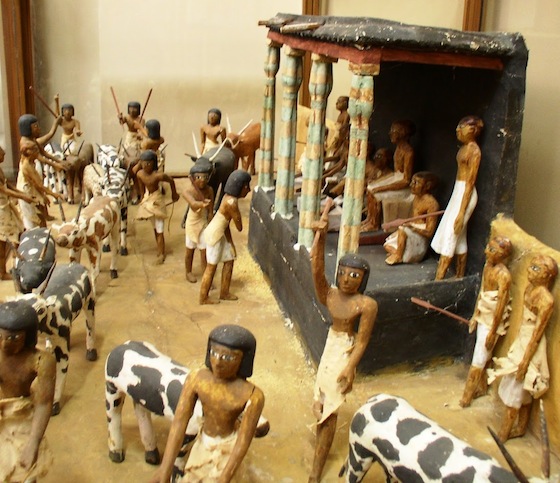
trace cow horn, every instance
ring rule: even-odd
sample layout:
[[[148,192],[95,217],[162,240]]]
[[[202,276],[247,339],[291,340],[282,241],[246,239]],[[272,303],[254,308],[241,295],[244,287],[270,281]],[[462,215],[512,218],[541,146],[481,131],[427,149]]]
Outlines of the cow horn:
[[[511,469],[514,474],[518,479],[520,483],[529,483],[529,480],[528,480],[504,445],[494,431],[487,425],[487,428],[491,435],[494,440],[498,446],[504,457]]]
[[[201,156],[200,150],[199,150],[198,146],[194,132],[192,132],[192,136],[195,150],[197,157],[198,158],[202,157]]]
[[[110,166],[108,165],[106,165],[106,169],[107,181],[109,185],[111,183],[110,176]]]
[[[227,115],[226,114],[227,126],[228,132],[232,132],[232,128],[230,122],[229,116]]]
[[[98,150],[99,150],[106,155],[108,155],[108,154],[102,147],[102,146],[97,143],[96,144],[97,148],[98,146]]]
[[[122,136],[119,141],[119,143],[117,149],[117,156],[120,152],[120,151],[122,144]]]
[[[243,128],[239,131],[238,136],[239,136],[250,126],[253,121],[253,119],[250,119]]]
[[[75,223],[78,223],[80,215],[83,205],[83,204],[81,201],[80,204],[79,204],[75,219]]]
[[[35,294],[41,295],[42,296],[47,287],[48,284],[50,280],[56,266],[56,259],[49,270],[45,279],[37,288],[32,291]]]
[[[227,137],[220,145],[214,154],[209,159],[212,163],[217,156],[220,151],[221,151],[225,144],[227,140]]]
[[[47,253],[49,242],[51,236],[51,232],[52,228],[49,228],[45,241],[44,245],[39,257],[39,261],[42,262]]]
[[[15,257],[24,262],[26,261],[23,255],[18,252],[16,247],[14,245],[10,240],[6,240],[8,245],[11,249]]]
[[[62,222],[66,222],[66,217],[63,209],[62,202],[61,203],[59,199],[58,204],[59,208]]]

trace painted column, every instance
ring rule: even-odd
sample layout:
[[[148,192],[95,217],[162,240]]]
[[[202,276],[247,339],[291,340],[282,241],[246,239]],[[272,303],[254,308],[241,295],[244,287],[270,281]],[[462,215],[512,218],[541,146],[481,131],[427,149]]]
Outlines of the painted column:
[[[260,163],[257,168],[258,174],[258,185],[263,189],[267,191],[274,189],[274,141],[276,98],[276,76],[279,70],[280,58],[280,49],[282,44],[268,40],[268,52],[264,68],[266,76],[264,95],[264,102],[263,117],[261,123],[260,154]]]
[[[309,86],[311,109],[309,120],[305,158],[302,169],[303,178],[299,219],[298,243],[310,249],[313,242],[314,235],[310,225],[319,218],[320,208],[321,181],[323,170],[325,135],[325,126],[327,99],[332,89],[332,63],[335,59],[313,53]]]
[[[373,76],[379,74],[379,64],[365,64],[361,65],[351,63],[349,67],[353,74],[349,99],[349,112],[351,124],[350,133],[349,153],[344,194],[343,209],[338,245],[338,258],[348,253],[357,253],[359,245],[360,226],[363,203],[365,176],[365,165],[367,154],[369,127],[369,120],[373,111]]]
[[[293,214],[296,140],[297,106],[298,92],[302,82],[303,59],[304,51],[288,48],[286,52],[286,67],[282,77],[283,83],[283,96],[281,112],[281,121],[275,199],[275,212],[279,214],[284,218],[291,218]]]

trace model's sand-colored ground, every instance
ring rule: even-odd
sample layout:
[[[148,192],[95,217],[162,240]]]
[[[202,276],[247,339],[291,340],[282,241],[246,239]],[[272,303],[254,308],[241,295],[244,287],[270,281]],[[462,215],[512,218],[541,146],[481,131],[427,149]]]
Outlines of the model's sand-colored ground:
[[[251,380],[264,391],[266,398],[264,414],[270,420],[271,431],[264,439],[254,439],[248,454],[249,472],[242,480],[249,482],[305,482],[312,463],[314,441],[313,418],[311,411],[315,366],[307,357],[294,324],[282,314],[264,276],[246,249],[250,196],[239,203],[244,214],[244,230],[240,234],[232,227],[238,254],[231,291],[239,296],[238,301],[202,306],[198,304],[199,284],[187,283],[184,272],[184,236],[179,224],[186,206],[183,200],[176,204],[168,233],[166,224],[167,259],[163,265],[155,265],[155,243],[150,222],[133,221],[136,207],[129,209],[129,257],[119,257],[119,279],[111,280],[109,276],[109,255],[103,254],[102,270],[97,282],[98,297],[96,309],[98,362],[85,361],[85,320],[83,314],[74,322],[69,372],[60,415],[51,419],[46,433],[54,456],[54,464],[44,482],[144,482],[153,475],[155,467],[146,464],[132,405],[129,399],[124,405],[123,418],[126,458],[122,464],[111,463],[108,456],[104,393],[104,364],[106,356],[115,346],[130,339],[150,342],[163,352],[191,368],[199,367],[204,361],[207,337],[210,330],[221,323],[236,323],[251,329],[258,341],[254,374]],[[393,370],[373,376],[358,376],[347,402],[340,412],[337,433],[324,473],[323,482],[337,482],[339,470],[346,458],[349,422],[354,412],[374,393],[385,392],[405,397],[419,410],[477,448],[491,454],[506,465],[485,426],[499,428],[503,407],[493,394],[476,400],[468,410],[458,406],[467,372],[466,365],[443,360],[421,371]],[[540,475],[540,442],[534,435],[508,442],[508,447],[525,471],[532,476]],[[159,449],[163,452],[170,421],[160,417],[154,417]],[[382,471],[375,465],[364,480],[370,482],[385,481]],[[0,298],[14,294],[13,284],[0,281]],[[68,255],[65,249],[58,248],[58,260],[64,264]],[[196,255],[194,273],[200,276],[199,259]],[[560,472],[558,459],[552,461],[553,472]],[[65,204],[66,211],[73,214],[77,208]],[[219,288],[220,274],[218,270],[214,285]],[[210,296],[218,298],[217,289]],[[179,191],[183,180],[177,180]]]

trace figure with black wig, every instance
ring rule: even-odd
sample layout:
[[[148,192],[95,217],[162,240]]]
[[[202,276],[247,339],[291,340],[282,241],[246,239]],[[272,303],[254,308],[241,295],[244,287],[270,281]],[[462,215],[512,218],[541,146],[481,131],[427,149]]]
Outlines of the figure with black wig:
[[[157,264],[162,264],[166,257],[165,253],[164,224],[167,217],[167,204],[160,188],[160,183],[166,182],[170,185],[171,191],[172,203],[176,202],[179,198],[173,178],[166,174],[158,171],[158,162],[157,155],[154,151],[148,150],[142,153],[140,157],[139,169],[137,175],[141,185],[145,187],[145,194],[138,208],[136,219],[152,221],[157,247]]]
[[[82,134],[80,121],[74,117],[75,115],[75,110],[73,105],[69,103],[64,103],[61,108],[62,116],[61,126],[63,130],[61,137],[61,149],[68,154],[77,154],[79,150],[79,147],[77,143],[76,137],[80,137]]]
[[[139,102],[135,101],[130,101],[127,106],[127,114],[125,115],[119,112],[119,121],[121,125],[127,125],[127,130],[123,144],[123,146],[128,157],[134,158],[140,150],[140,143],[142,138],[141,129],[145,126],[145,121],[140,117],[141,111],[141,106]]]
[[[217,146],[226,139],[226,129],[221,126],[221,122],[222,114],[220,110],[216,108],[213,108],[208,111],[207,118],[207,123],[200,127],[201,151],[202,155],[209,150]]]
[[[188,422],[193,413],[195,403],[200,400],[204,415],[203,424],[190,452],[181,482],[218,482],[245,481],[242,463],[247,453],[255,432],[265,401],[263,391],[247,380],[252,374],[256,347],[256,339],[250,331],[238,325],[220,325],[211,331],[208,338],[205,367],[190,373],[185,382],[178,402],[161,465],[152,482],[169,482],[175,458],[181,447]]]
[[[251,175],[246,171],[239,169],[230,174],[224,188],[224,196],[218,210],[201,234],[202,243],[206,246],[206,254],[207,264],[202,278],[199,297],[199,305],[220,303],[209,298],[209,292],[219,263],[223,263],[220,296],[220,300],[236,300],[239,298],[230,292],[230,287],[236,255],[236,250],[233,241],[229,224],[232,220],[240,233],[243,228],[241,215],[238,204],[239,198],[245,198],[250,191]]]
[[[317,298],[329,311],[332,322],[317,372],[314,394],[313,413],[317,420],[315,453],[312,470],[308,482],[319,482],[335,434],[339,407],[345,400],[345,395],[351,391],[357,368],[369,342],[377,315],[378,305],[374,299],[364,294],[370,271],[367,261],[355,254],[346,254],[340,258],[336,278],[336,286],[330,286],[325,275],[325,243],[328,226],[328,219],[322,218],[312,226],[316,234],[311,250],[311,267]],[[358,332],[353,331],[358,321]]]
[[[31,305],[23,301],[13,301],[0,304],[0,481],[7,482],[35,481],[36,478],[46,474],[52,462],[52,457],[48,449],[44,435],[50,418],[54,395],[56,372],[56,362],[53,354],[36,348],[38,327],[38,317]]]

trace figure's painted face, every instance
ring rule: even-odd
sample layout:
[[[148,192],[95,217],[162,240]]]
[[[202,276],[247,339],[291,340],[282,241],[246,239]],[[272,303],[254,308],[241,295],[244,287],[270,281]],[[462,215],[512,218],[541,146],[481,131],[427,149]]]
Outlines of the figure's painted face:
[[[248,195],[251,190],[249,182],[242,187],[242,189],[239,198],[244,198]]]
[[[426,192],[426,180],[423,178],[419,176],[413,176],[413,177],[410,184],[411,193],[417,196],[422,195]]]
[[[508,255],[506,248],[502,247],[495,239],[491,239],[488,243],[485,249],[485,255],[487,260],[492,263],[498,263],[506,259]]]
[[[129,106],[128,109],[128,113],[131,117],[135,118],[139,116],[139,109],[135,106]]]
[[[35,122],[31,124],[31,132],[33,137],[35,138],[40,137],[41,133],[40,127],[38,123],[39,122]]]
[[[142,163],[142,168],[145,172],[149,174],[153,172],[154,168],[154,164],[153,161],[149,160],[143,160]]]
[[[13,331],[4,329],[0,329],[0,350],[4,353],[8,355],[13,355],[18,353],[24,348],[25,344],[25,330]]]
[[[395,144],[402,139],[404,135],[404,131],[401,125],[397,123],[393,123],[395,124],[392,124],[389,133],[389,135],[391,143]]]
[[[219,115],[215,112],[211,112],[209,113],[208,114],[208,123],[212,125],[213,126],[218,125],[220,121]]]
[[[194,173],[196,174],[192,175],[192,180],[195,186],[199,189],[205,189],[208,184],[209,178],[209,174],[205,173]]]
[[[72,108],[65,108],[62,110],[62,114],[65,119],[68,120],[72,118],[74,114],[74,112]]]
[[[232,349],[226,346],[213,342],[210,347],[210,359],[212,371],[217,378],[224,379],[234,379],[237,377],[243,358],[243,351],[236,349]]]
[[[363,269],[339,265],[337,276],[337,285],[340,290],[345,293],[349,294],[358,293],[360,287],[362,283],[365,273]]]
[[[528,279],[531,284],[536,285],[547,285],[550,278],[550,274],[547,265],[538,258],[534,258],[531,262],[528,268]]]
[[[474,134],[475,130],[474,126],[466,124],[459,124],[456,129],[456,137],[461,143],[465,143],[470,141],[474,139]]]

